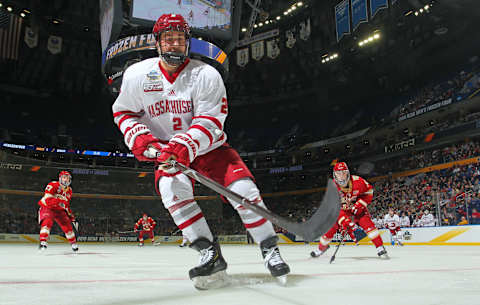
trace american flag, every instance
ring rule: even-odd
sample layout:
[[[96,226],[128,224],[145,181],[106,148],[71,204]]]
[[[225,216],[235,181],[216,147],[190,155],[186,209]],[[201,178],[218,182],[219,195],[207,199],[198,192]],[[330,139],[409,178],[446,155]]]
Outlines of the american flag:
[[[0,8],[0,59],[6,59],[17,60],[20,44],[20,39],[23,19],[18,16],[10,14],[4,10]]]

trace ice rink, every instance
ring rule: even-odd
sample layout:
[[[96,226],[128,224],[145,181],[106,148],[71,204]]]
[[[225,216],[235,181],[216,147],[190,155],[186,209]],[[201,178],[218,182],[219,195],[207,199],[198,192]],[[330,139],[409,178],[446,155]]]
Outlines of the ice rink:
[[[217,290],[197,291],[188,278],[188,269],[197,264],[198,256],[194,250],[173,245],[153,246],[147,243],[142,249],[133,244],[81,244],[78,255],[72,255],[69,244],[50,244],[46,253],[39,255],[36,244],[0,244],[0,305],[21,304],[63,304],[130,305],[155,304],[222,305],[245,304],[258,305],[262,304],[347,305],[418,304],[425,305],[480,304],[480,248],[473,246],[421,246],[387,247],[391,259],[387,261],[378,259],[374,246],[341,246],[334,264],[328,264],[334,249],[330,249],[324,257],[310,259],[309,254],[314,245],[281,245],[281,252],[292,269],[287,286],[283,287],[270,277],[262,262],[259,247],[250,245],[222,245],[224,256],[229,264],[228,270],[230,285]]]

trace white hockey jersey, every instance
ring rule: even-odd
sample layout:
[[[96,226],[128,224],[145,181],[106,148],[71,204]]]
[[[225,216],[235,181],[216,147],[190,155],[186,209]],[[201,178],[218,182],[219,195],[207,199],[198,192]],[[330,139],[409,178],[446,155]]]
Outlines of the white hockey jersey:
[[[391,214],[386,214],[384,218],[384,221],[386,228],[393,230],[399,227],[400,227],[400,219],[398,215],[396,214],[395,214],[392,216],[389,215]]]
[[[402,216],[404,217],[400,217],[400,226],[403,227],[410,227],[410,218],[407,216]]]
[[[189,149],[190,161],[217,148],[225,143],[227,137],[223,130],[223,126],[228,113],[228,109],[225,86],[221,77],[217,70],[211,66],[198,60],[188,59],[171,77],[160,65],[160,59],[156,57],[144,60],[129,67],[124,73],[120,93],[112,107],[115,122],[123,134],[126,145],[132,149],[136,137],[141,134],[150,133],[161,140],[164,145],[175,136],[176,142],[183,144]]]

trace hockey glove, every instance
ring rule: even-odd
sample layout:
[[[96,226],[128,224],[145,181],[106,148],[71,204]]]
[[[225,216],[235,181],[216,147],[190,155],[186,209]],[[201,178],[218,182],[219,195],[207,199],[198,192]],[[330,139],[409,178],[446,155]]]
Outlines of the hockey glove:
[[[176,160],[178,162],[187,166],[191,165],[190,164],[187,148],[182,144],[169,142],[169,144],[161,151],[161,155],[158,157],[157,161],[161,163],[165,163],[159,168],[169,174],[173,174],[177,171],[167,164],[165,164],[172,160]]]
[[[142,134],[136,137],[132,148],[132,152],[136,158],[140,161],[146,161],[155,162],[157,155],[162,149],[162,145],[159,139],[155,137],[150,133]]]
[[[353,215],[357,216],[358,217],[362,216],[365,212],[366,209],[364,205],[357,201],[353,207],[352,206],[352,211]]]

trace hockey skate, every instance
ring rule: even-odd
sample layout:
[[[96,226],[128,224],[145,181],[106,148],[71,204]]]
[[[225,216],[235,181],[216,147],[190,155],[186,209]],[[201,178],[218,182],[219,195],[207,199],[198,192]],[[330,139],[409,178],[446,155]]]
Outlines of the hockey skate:
[[[76,253],[78,252],[78,245],[75,243],[71,245],[72,249],[73,252]]]
[[[201,237],[194,241],[190,246],[192,248],[200,252],[199,265],[189,270],[189,278],[194,282],[194,287],[200,290],[205,290],[223,287],[228,284],[226,274],[227,264],[223,257],[217,240],[215,238],[214,242],[210,242],[207,238]]]
[[[382,259],[389,259],[388,253],[387,252],[385,248],[383,247],[385,246],[381,246],[377,248],[377,255]]]
[[[139,247],[143,247],[144,245],[144,243],[142,242],[138,244]]]
[[[275,235],[266,239],[260,243],[261,252],[264,259],[265,265],[270,272],[272,276],[276,278],[280,283],[280,284],[285,285],[287,281],[287,274],[290,273],[290,269],[288,265],[284,262],[281,256],[277,244],[279,238]]]
[[[314,257],[318,257],[324,254],[330,247],[330,245],[326,245],[328,246],[323,251],[319,249],[316,249],[310,253],[311,257],[316,258]]]
[[[47,247],[47,242],[43,241],[41,241],[39,245],[39,252],[43,252],[46,251]]]

